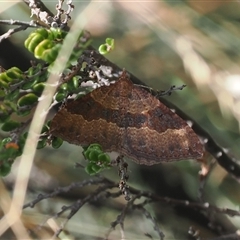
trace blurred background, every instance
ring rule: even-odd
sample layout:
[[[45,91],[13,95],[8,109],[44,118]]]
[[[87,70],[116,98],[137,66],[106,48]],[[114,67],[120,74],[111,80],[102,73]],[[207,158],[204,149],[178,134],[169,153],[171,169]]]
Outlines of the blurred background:
[[[186,84],[186,88],[182,91],[175,92],[166,98],[191,117],[212,136],[217,143],[228,150],[238,161],[240,157],[240,65],[240,1],[174,1],[119,1],[93,2],[92,7],[98,8],[97,14],[87,17],[85,29],[91,33],[93,40],[92,45],[96,48],[105,41],[106,37],[115,38],[115,49],[106,57],[120,67],[125,68],[149,86],[157,90],[165,90],[172,86]],[[139,189],[152,191],[162,196],[167,196],[179,199],[197,201],[200,165],[195,161],[190,160],[156,165],[151,167],[137,165],[129,160],[130,177],[128,184]],[[60,149],[54,150],[50,147],[37,151],[30,179],[26,202],[32,201],[40,192],[51,192],[56,186],[64,186],[74,181],[79,181],[89,178],[82,168],[73,168],[76,162],[84,163],[81,154],[82,148],[65,143]],[[189,225],[198,229],[202,238],[211,239],[218,235],[219,227],[225,234],[235,232],[240,226],[240,218],[232,218],[221,215],[215,216],[216,224],[212,230],[208,225],[209,221],[205,215],[195,211],[158,203],[149,205],[148,209],[158,222],[167,239],[193,239],[188,236]],[[110,227],[110,223],[114,221],[126,203],[123,196],[116,199],[84,206],[67,224],[68,238],[85,239],[101,239]],[[204,187],[204,199],[210,203],[224,208],[239,209],[240,195],[239,183],[234,179],[219,165],[215,165]],[[34,229],[39,238],[46,238],[52,235],[46,222],[48,216],[61,210],[61,206],[69,204],[90,192],[92,188],[76,189],[55,198],[42,201],[33,208],[24,210],[25,223],[29,228]],[[32,30],[29,29],[14,35],[0,44],[0,65],[6,69],[16,66],[23,70],[27,70],[33,57],[23,46],[24,41]],[[127,213],[125,224],[126,238],[131,239],[149,239],[145,233],[150,233],[153,239],[157,238],[152,223],[139,212],[135,211]],[[22,2],[0,2],[0,19],[30,21],[30,9]],[[7,192],[12,190],[18,165],[16,160],[12,173],[2,180]],[[73,1],[75,8],[71,16],[73,21],[89,3],[80,1]],[[115,181],[119,181],[117,168],[102,173]],[[56,1],[44,1],[45,5],[55,14]],[[110,235],[110,239],[120,239],[119,227]],[[0,34],[5,33],[11,26],[0,25]],[[57,224],[62,223],[64,215],[56,220]],[[7,237],[12,236],[10,231],[5,233]]]

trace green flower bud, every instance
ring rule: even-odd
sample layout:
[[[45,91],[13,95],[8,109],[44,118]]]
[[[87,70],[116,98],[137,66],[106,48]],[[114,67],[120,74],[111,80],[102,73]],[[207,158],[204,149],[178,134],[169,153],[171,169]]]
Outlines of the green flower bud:
[[[94,169],[93,171],[93,164],[89,163],[85,168],[86,173],[88,173],[90,175],[95,175],[96,173]]]
[[[102,167],[95,164],[92,165],[92,170],[96,173],[100,172],[100,171],[104,169],[100,168]]]
[[[51,49],[53,46],[53,42],[50,40],[48,39],[46,39],[42,41],[35,47],[34,52],[34,54],[36,58],[42,59],[43,54],[45,50]]]
[[[18,79],[21,80],[22,78],[22,74],[23,74],[21,70],[20,69],[16,67],[13,67],[11,68],[6,71],[7,76],[12,79],[16,79],[14,80]]]
[[[88,160],[96,162],[98,161],[98,156],[101,152],[101,150],[91,149],[92,150],[88,150],[90,151],[88,155]]]
[[[41,83],[43,82],[35,84],[34,85],[32,88],[34,91],[40,94],[42,93],[45,87],[45,83]]]
[[[38,44],[44,40],[44,37],[39,34],[35,34],[35,36],[31,38],[31,40],[28,45],[27,49],[31,52],[34,53],[35,49],[38,45]]]
[[[102,153],[98,155],[98,161],[105,164],[109,164],[111,161],[111,160],[108,154],[104,153]]]
[[[11,164],[6,162],[2,163],[0,163],[0,176],[4,177],[5,176],[6,176],[10,173],[11,169]]]
[[[33,104],[37,102],[38,102],[38,97],[33,93],[29,93],[23,96],[18,100],[17,104],[19,107],[28,106]]]
[[[66,98],[68,93],[66,92],[61,92],[61,91],[57,93],[55,97],[55,99],[57,102],[61,102],[62,101]]]
[[[0,74],[0,79],[5,82],[8,83],[12,81],[12,80],[7,74],[7,72],[4,72]]]
[[[41,149],[45,147],[47,144],[47,138],[48,137],[39,139],[37,146],[37,149]]]
[[[58,149],[63,143],[63,140],[62,139],[58,137],[54,137],[52,141],[52,146],[54,149]]]
[[[3,124],[1,128],[3,131],[7,132],[15,130],[15,129],[20,127],[21,125],[21,123],[16,121],[10,120],[9,120]]]

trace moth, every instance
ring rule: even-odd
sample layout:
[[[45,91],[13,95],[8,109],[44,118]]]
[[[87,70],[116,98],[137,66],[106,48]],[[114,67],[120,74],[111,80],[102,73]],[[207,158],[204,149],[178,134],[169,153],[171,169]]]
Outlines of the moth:
[[[146,90],[133,84],[125,71],[124,71],[116,82],[107,86],[103,86],[96,89],[82,97],[76,100],[69,100],[65,106],[59,110],[52,120],[50,130],[53,136],[59,137],[72,144],[87,146],[93,143],[99,143],[102,147],[104,151],[109,152],[115,151],[131,159],[139,164],[151,165],[163,162],[176,161],[184,159],[194,159],[201,158],[203,154],[203,146],[198,137],[189,125],[181,118]]]

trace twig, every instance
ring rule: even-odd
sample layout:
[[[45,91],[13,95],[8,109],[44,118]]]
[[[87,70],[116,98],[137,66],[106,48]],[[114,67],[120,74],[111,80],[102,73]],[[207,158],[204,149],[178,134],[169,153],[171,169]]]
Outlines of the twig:
[[[119,168],[118,173],[119,171],[120,180],[119,184],[119,188],[124,196],[125,196],[126,201],[130,201],[131,199],[131,195],[129,190],[129,186],[127,185],[127,181],[129,177],[127,167],[128,169],[128,164],[124,161],[123,156],[119,156],[116,161]]]
[[[142,205],[145,205],[151,202],[163,202],[171,205],[188,207],[190,208],[207,211],[211,211],[217,213],[225,214],[231,217],[238,216],[240,216],[240,211],[233,210],[228,208],[220,208],[207,202],[203,203],[194,202],[190,202],[186,200],[180,200],[167,197],[161,197],[155,194],[148,191],[141,191],[134,188],[130,187],[130,192],[133,194],[140,195],[147,198]]]
[[[0,36],[0,44],[2,40],[3,42],[3,40],[8,38],[15,33],[23,30],[25,30],[29,27],[22,25],[24,26],[20,26],[14,29],[10,29],[4,34]]]
[[[121,229],[121,236],[122,238],[120,239],[125,239],[124,228],[124,220],[126,216],[127,211],[131,208],[133,207],[134,203],[135,200],[141,196],[135,195],[137,196],[135,196],[127,203],[120,214],[117,216],[116,220],[111,223],[111,227],[110,228],[106,234],[106,235],[105,239],[107,240],[110,234],[114,229],[115,231],[115,227],[119,224]]]
[[[36,199],[24,205],[23,208],[24,209],[28,207],[29,207],[33,208],[37,203],[44,199],[51,198],[61,193],[65,193],[70,191],[71,189],[76,188],[76,187],[81,188],[85,186],[94,185],[102,183],[108,184],[112,183],[112,182],[105,178],[99,178],[101,177],[94,179],[88,179],[81,182],[74,182],[72,183],[68,186],[56,188],[53,192],[45,194],[39,194]]]
[[[175,85],[171,86],[168,90],[162,91],[164,90],[156,91],[153,89],[147,86],[138,84],[137,85],[143,88],[148,90],[149,91],[158,98],[164,96],[169,96],[171,95],[173,91],[179,90],[183,90],[187,85],[183,85],[176,87]]]
[[[28,27],[32,27],[34,28],[39,26],[37,22],[33,21],[28,22],[16,20],[10,19],[12,20],[0,20],[0,24],[11,25],[23,26]]]
[[[108,195],[107,193],[103,194],[106,190],[115,187],[115,185],[113,184],[108,183],[100,187],[92,193],[88,195],[83,199],[80,199],[76,201],[76,202],[69,206],[63,206],[61,211],[56,214],[55,217],[59,217],[62,213],[69,209],[71,210],[67,218],[62,224],[60,228],[56,231],[53,237],[54,239],[63,231],[64,227],[68,221],[69,220],[73,217],[80,208],[85,204],[90,202],[100,200],[98,199],[104,198]]]
[[[144,206],[151,203],[156,202],[160,202],[165,203],[169,205],[176,206],[180,206],[194,209],[208,213],[218,213],[225,214],[231,217],[236,216],[240,216],[240,211],[233,210],[228,208],[220,208],[207,202],[203,203],[195,202],[191,202],[183,200],[173,199],[175,198],[162,197],[149,191],[143,191],[130,187],[129,186],[129,190],[132,195],[132,199],[128,202],[122,211],[118,216],[115,221],[111,223],[111,227],[106,235],[106,240],[110,234],[115,228],[119,224],[121,228],[122,239],[124,236],[124,220],[128,211],[136,209],[140,209],[144,212],[145,216],[153,222],[155,231],[159,234],[160,239],[163,239],[163,234],[161,230],[158,226],[156,220],[149,216],[145,210]],[[121,191],[115,192],[109,192],[108,190],[115,188],[118,188],[118,183],[112,181],[108,179],[103,177],[85,180],[81,182],[77,182],[73,183],[68,186],[55,189],[52,193],[46,194],[41,194],[34,200],[29,203],[25,204],[23,208],[33,207],[39,202],[44,199],[51,198],[59,194],[64,192],[68,192],[72,189],[77,187],[80,188],[90,185],[98,185],[100,184],[99,188],[92,193],[68,206],[63,206],[61,211],[52,216],[56,218],[68,210],[70,210],[67,220],[63,223],[61,227],[55,234],[56,237],[63,229],[68,220],[72,218],[73,215],[85,204],[91,202],[95,202],[100,199],[115,198],[121,196]],[[135,204],[135,200],[143,197],[146,198],[139,204]]]
[[[165,236],[161,229],[159,227],[157,222],[155,218],[153,218],[149,212],[150,211],[148,211],[142,206],[140,205],[142,204],[137,204],[139,205],[136,205],[133,207],[141,211],[142,211],[146,218],[150,220],[153,224],[154,228],[154,230],[158,233],[159,237],[160,240],[163,240]]]

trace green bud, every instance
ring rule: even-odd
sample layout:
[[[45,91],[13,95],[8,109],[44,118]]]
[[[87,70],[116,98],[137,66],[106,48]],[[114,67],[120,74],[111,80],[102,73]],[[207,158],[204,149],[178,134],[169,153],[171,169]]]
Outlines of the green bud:
[[[2,79],[1,78],[1,73],[0,75],[0,87],[7,89],[9,88],[9,84]]]
[[[101,152],[101,150],[91,149],[92,150],[88,150],[90,151],[88,155],[88,160],[96,162],[98,161],[98,156]]]
[[[68,83],[63,83],[60,87],[61,90],[66,91],[68,90]]]
[[[61,102],[62,101],[66,98],[68,93],[66,92],[58,92],[55,97],[55,99],[57,102]]]
[[[90,144],[88,148],[89,149],[101,150],[102,152],[102,148],[100,144],[94,143],[95,144]]]
[[[45,138],[46,137],[39,139],[37,146],[37,149],[41,149],[45,147],[47,144],[47,137]]]
[[[115,49],[114,48],[114,42],[115,42],[113,38],[106,38],[106,40],[105,41],[108,46],[111,47],[111,50]]]
[[[104,55],[108,53],[108,46],[105,44],[101,44],[103,45],[100,45],[98,50],[100,54]]]
[[[53,42],[51,40],[47,39],[46,39],[42,41],[36,46],[36,48],[34,50],[34,54],[36,58],[42,59],[43,54],[45,50],[51,49],[53,46]]]
[[[16,121],[10,120],[6,122],[2,125],[1,129],[6,132],[12,131],[21,126],[21,123]]]
[[[42,59],[47,62],[49,63],[53,63],[57,57],[60,49],[61,48],[61,44],[58,44],[49,49],[46,49],[43,53],[41,57],[41,59]]]
[[[29,93],[23,96],[18,100],[17,104],[19,107],[28,106],[33,104],[37,102],[38,101],[38,97],[33,93]]]
[[[21,70],[20,69],[16,67],[13,67],[9,69],[6,71],[7,76],[12,79],[17,79],[21,80],[22,78],[22,74],[23,74]]]
[[[93,171],[93,164],[89,163],[85,168],[86,173],[88,173],[90,175],[95,175],[96,173],[94,169]]]
[[[34,32],[32,32],[25,41],[24,44],[24,45],[28,50],[28,47],[30,43],[32,40],[32,38],[36,36],[36,33]]]
[[[105,164],[109,164],[111,161],[111,160],[108,154],[104,153],[102,153],[98,155],[98,161]]]
[[[39,28],[34,32],[37,33],[44,37],[45,39],[48,38],[49,32],[49,31],[44,28]]]
[[[79,82],[78,78],[74,77],[67,83],[67,85],[68,91],[71,92],[76,91],[74,90],[78,89],[79,85]]]
[[[114,49],[114,39],[112,38],[106,38],[105,43],[105,44],[100,45],[98,51],[99,49],[99,53],[103,55],[108,53]]]
[[[45,83],[41,83],[43,82],[39,83],[38,83],[33,86],[32,89],[36,92],[40,94],[42,93],[45,87]]]
[[[8,83],[12,81],[12,80],[7,74],[7,72],[4,72],[0,74],[0,79],[5,82]]]
[[[2,162],[4,163],[0,163],[0,176],[2,176],[2,177],[6,176],[10,173],[11,169],[11,165],[13,165],[7,162]]]
[[[35,36],[31,38],[31,41],[29,43],[27,48],[30,52],[34,53],[35,49],[39,44],[41,42],[45,39],[44,38],[43,36],[39,34],[35,34]]]
[[[52,146],[54,149],[58,149],[63,143],[63,140],[62,139],[58,137],[54,137],[52,141]]]
[[[96,173],[100,172],[100,171],[104,169],[100,168],[102,167],[95,164],[92,165],[92,170]]]

